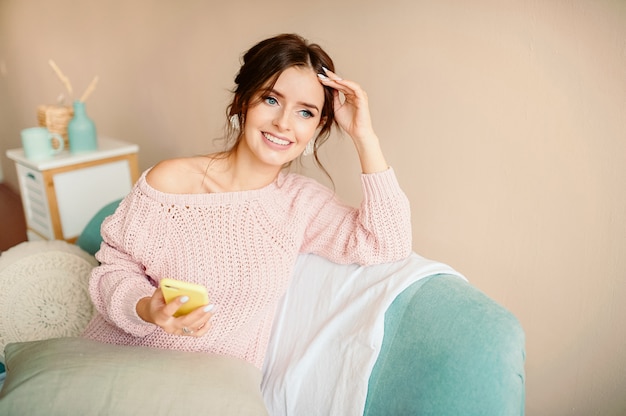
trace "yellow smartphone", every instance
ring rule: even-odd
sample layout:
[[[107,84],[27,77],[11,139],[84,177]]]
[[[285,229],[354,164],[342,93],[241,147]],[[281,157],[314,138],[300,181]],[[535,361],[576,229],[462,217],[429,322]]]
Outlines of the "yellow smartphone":
[[[163,278],[160,282],[160,287],[166,302],[169,303],[176,298],[180,296],[188,296],[189,300],[184,304],[172,315],[176,317],[188,314],[199,307],[204,306],[209,304],[209,300],[206,288],[201,285],[177,280],[168,278]]]

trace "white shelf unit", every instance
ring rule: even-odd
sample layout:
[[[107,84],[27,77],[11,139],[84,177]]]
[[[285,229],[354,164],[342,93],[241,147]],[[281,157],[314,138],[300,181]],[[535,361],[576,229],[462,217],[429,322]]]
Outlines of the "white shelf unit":
[[[28,240],[48,240],[57,239],[74,242],[87,224],[101,207],[128,194],[139,175],[137,159],[138,145],[106,137],[98,137],[98,150],[74,154],[66,151],[49,158],[34,160],[26,158],[22,149],[7,150],[7,156],[16,163],[21,196],[27,223]]]

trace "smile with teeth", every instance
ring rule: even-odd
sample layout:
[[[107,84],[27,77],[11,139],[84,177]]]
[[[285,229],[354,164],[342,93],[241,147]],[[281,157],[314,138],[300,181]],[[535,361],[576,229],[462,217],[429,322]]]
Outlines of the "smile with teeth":
[[[274,136],[268,133],[264,132],[263,134],[266,139],[271,142],[278,145],[285,146],[286,146],[292,143],[291,142]]]

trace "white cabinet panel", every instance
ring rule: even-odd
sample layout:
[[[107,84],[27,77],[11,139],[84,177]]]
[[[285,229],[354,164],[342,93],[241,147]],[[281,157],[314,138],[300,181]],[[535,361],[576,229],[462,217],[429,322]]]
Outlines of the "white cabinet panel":
[[[103,206],[128,194],[131,189],[131,177],[129,164],[127,160],[121,160],[116,162],[60,173],[54,176],[54,183],[64,239],[72,238],[80,234],[88,222]]]

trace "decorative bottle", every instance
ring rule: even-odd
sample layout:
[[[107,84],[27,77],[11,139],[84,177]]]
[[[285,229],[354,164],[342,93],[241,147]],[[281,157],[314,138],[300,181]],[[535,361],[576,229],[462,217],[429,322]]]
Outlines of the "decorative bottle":
[[[73,153],[82,152],[93,151],[97,150],[97,138],[95,125],[93,121],[87,116],[84,103],[80,101],[74,101],[73,105],[74,115],[68,125],[68,135],[70,151]]]

